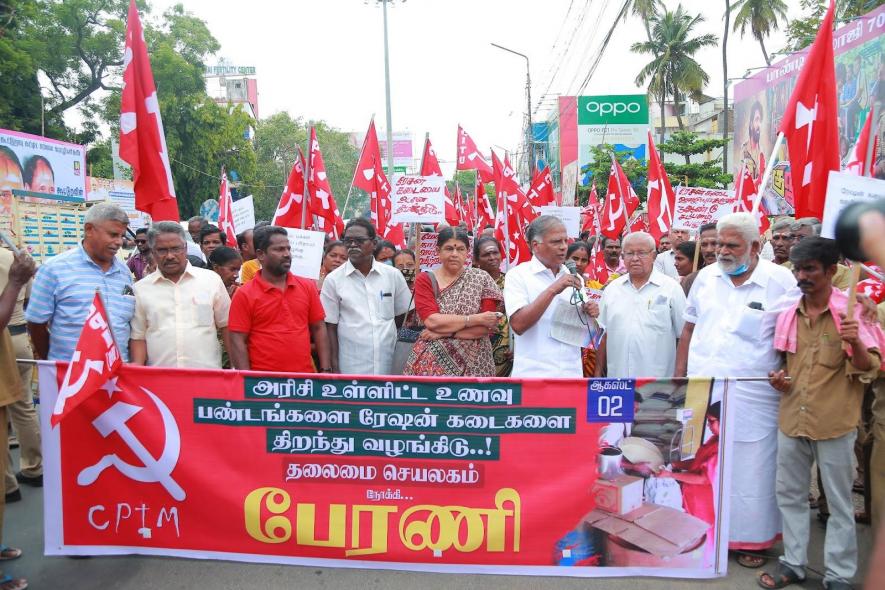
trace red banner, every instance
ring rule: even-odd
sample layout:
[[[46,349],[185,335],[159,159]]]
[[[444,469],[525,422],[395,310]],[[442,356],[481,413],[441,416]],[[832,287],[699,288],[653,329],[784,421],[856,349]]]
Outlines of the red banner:
[[[713,506],[728,508],[719,473],[726,428],[709,419],[713,389],[711,380],[491,380],[373,377],[316,378],[311,376],[128,366],[54,429],[44,428],[46,451],[46,554],[52,555],[132,553],[350,567],[577,576],[637,575],[708,577],[725,575],[725,524]],[[39,371],[44,415],[52,407],[65,366],[43,363]],[[705,484],[688,486],[666,475],[669,470],[713,474]]]

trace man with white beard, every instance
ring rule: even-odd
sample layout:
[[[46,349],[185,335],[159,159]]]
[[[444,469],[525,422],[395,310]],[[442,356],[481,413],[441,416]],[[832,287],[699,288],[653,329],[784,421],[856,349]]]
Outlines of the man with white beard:
[[[717,263],[700,270],[689,295],[684,315],[685,323],[677,350],[675,377],[696,376],[763,378],[782,364],[779,354],[773,347],[774,329],[779,309],[775,303],[797,283],[788,269],[760,258],[761,242],[755,217],[748,213],[732,213],[721,218],[717,224],[718,248]],[[730,383],[730,411],[740,418],[735,421],[732,469],[729,549],[754,552],[772,547],[782,531],[775,493],[778,414],[780,394],[769,385],[767,378],[759,381]],[[742,554],[737,561],[745,567],[759,567],[766,561],[761,556]]]

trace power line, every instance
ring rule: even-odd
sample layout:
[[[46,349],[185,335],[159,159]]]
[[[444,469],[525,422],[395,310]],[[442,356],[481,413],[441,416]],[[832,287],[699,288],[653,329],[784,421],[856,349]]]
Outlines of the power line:
[[[170,160],[193,171],[208,177],[218,180],[220,180],[220,175],[207,173],[170,156]],[[235,184],[240,187],[263,188],[270,188],[283,189],[287,185],[259,185],[239,182]]]

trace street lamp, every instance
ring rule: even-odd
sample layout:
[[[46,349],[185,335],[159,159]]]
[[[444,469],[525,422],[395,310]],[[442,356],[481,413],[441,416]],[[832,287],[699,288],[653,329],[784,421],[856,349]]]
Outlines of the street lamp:
[[[530,180],[534,170],[535,163],[534,146],[532,139],[532,127],[531,96],[530,90],[531,86],[529,59],[527,55],[494,43],[489,43],[494,47],[521,57],[525,59],[527,72],[527,112],[526,146],[529,159],[528,174]]]

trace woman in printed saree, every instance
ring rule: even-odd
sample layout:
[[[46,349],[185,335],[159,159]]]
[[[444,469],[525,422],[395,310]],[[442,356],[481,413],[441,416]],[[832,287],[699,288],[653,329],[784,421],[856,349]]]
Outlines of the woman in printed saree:
[[[441,267],[433,271],[422,273],[415,281],[415,306],[425,327],[414,346],[404,369],[405,375],[495,376],[495,368],[489,336],[498,329],[499,313],[495,311],[502,298],[501,292],[487,272],[465,265],[470,244],[468,235],[463,229],[447,227],[439,232],[437,243]]]
[[[488,273],[498,287],[503,292],[505,274],[501,269],[503,250],[496,238],[488,236],[478,238],[474,242],[473,265]],[[490,338],[491,342],[495,367],[495,377],[509,377],[512,369],[513,361],[513,353],[510,345],[509,322],[504,309],[502,300],[495,310],[502,314],[499,320],[497,330]]]

